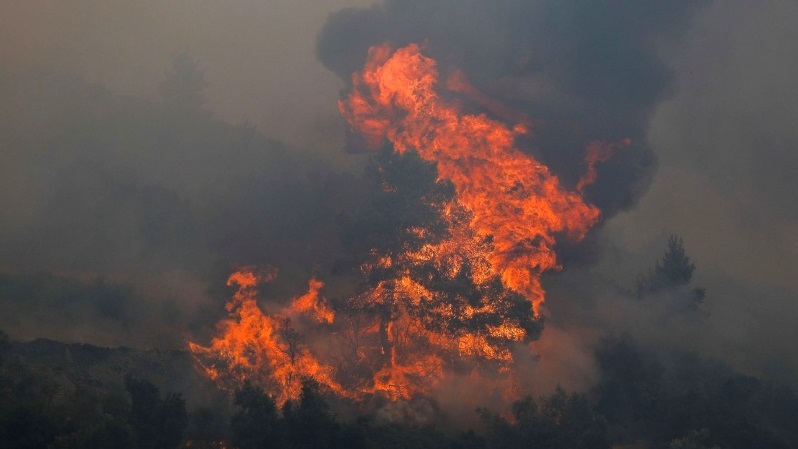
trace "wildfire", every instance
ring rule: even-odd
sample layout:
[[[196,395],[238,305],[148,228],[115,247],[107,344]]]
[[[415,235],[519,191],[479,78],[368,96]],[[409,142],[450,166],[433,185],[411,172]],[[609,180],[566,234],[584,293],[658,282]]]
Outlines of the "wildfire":
[[[338,394],[347,394],[333,379],[333,369],[315,358],[303,343],[299,332],[295,329],[292,318],[303,312],[309,312],[315,319],[321,310],[320,317],[324,320],[332,314],[318,295],[318,290],[323,284],[311,279],[309,292],[293,301],[289,307],[274,315],[264,314],[257,304],[257,284],[271,281],[276,275],[276,270],[258,271],[252,268],[246,268],[232,274],[226,284],[237,287],[237,291],[226,306],[231,318],[219,323],[220,335],[212,339],[210,346],[206,348],[190,341],[189,348],[200,365],[211,379],[233,388],[248,380],[258,383],[275,395],[279,403],[300,396],[302,377],[310,377]]]
[[[587,148],[587,153],[585,159],[586,171],[579,180],[576,187],[579,192],[583,192],[585,187],[595,182],[597,178],[596,165],[599,163],[608,161],[614,154],[617,150],[630,145],[632,141],[627,138],[619,143],[613,144],[605,144],[598,142],[592,142]]]
[[[309,377],[339,396],[357,399],[375,393],[391,399],[409,398],[434,388],[450,370],[473,370],[475,366],[488,366],[502,374],[513,364],[512,346],[536,339],[540,331],[539,309],[545,298],[539,275],[560,268],[554,249],[559,238],[580,241],[599,220],[600,210],[586,203],[581,191],[596,179],[595,165],[607,160],[618,145],[593,144],[587,150],[586,173],[573,191],[566,189],[547,167],[514,146],[515,138],[528,132],[530,121],[520,118],[513,127],[484,115],[465,114],[457,102],[444,100],[438,93],[438,73],[435,61],[421,54],[420,46],[412,45],[395,50],[386,45],[371,48],[364,71],[353,75],[353,91],[338,104],[351,132],[361,136],[366,147],[374,151],[389,145],[401,155],[414,150],[424,162],[436,164],[439,181],[453,184],[454,196],[434,204],[447,231],[438,238],[433,230],[418,226],[405,231],[422,244],[374,253],[360,268],[370,281],[359,292],[331,307],[320,293],[324,283],[311,278],[308,292],[274,313],[264,313],[257,305],[257,285],[272,279],[276,272],[245,269],[233,274],[227,283],[239,288],[227,306],[231,318],[220,323],[218,336],[206,347],[189,343],[195,358],[211,378],[232,387],[246,379],[256,382],[277,396],[279,402],[298,397],[301,377]],[[474,89],[458,71],[446,83],[448,90],[464,94],[501,117],[510,118],[519,116]],[[314,326],[312,333],[327,332],[321,342],[303,340],[305,326]],[[401,187],[384,180],[379,188],[386,195],[400,194]]]
[[[545,300],[538,276],[545,271],[559,269],[554,249],[556,235],[563,235],[579,241],[599,219],[599,209],[587,204],[579,193],[566,190],[546,166],[514,147],[515,137],[528,131],[522,123],[511,127],[482,115],[462,114],[456,104],[444,101],[435,91],[438,75],[435,61],[422,55],[418,45],[413,44],[394,51],[387,45],[371,48],[364,71],[353,75],[354,89],[347,99],[339,101],[339,108],[351,131],[364,135],[366,144],[372,149],[378,149],[387,139],[399,153],[414,148],[425,161],[436,162],[440,178],[451,181],[456,188],[458,201],[473,214],[471,226],[478,235],[493,237],[495,247],[488,258],[493,269],[509,287],[522,293],[537,307]]]

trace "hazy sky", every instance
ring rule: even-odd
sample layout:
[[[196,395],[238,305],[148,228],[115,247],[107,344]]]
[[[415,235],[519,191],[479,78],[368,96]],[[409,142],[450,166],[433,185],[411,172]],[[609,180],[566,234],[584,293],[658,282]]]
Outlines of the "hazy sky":
[[[675,76],[670,96],[656,106],[646,129],[648,143],[659,161],[651,186],[635,208],[611,218],[599,235],[609,251],[599,269],[625,277],[644,270],[659,254],[667,235],[678,232],[697,267],[696,282],[708,287],[707,307],[729,353],[743,347],[752,352],[766,341],[798,367],[794,325],[798,320],[798,98],[798,60],[794,43],[798,42],[798,2],[786,0],[726,0],[713,2],[693,16],[688,29],[657,49]],[[368,7],[374,2],[363,0],[147,0],[135,1],[77,0],[0,1],[0,71],[17,77],[39,68],[67,71],[119,94],[155,100],[172,55],[187,49],[203,66],[208,84],[208,107],[217,117],[237,124],[248,120],[268,136],[302,148],[316,149],[343,160],[354,158],[343,151],[343,126],[335,104],[344,82],[316,59],[317,37],[329,14],[345,7]],[[13,190],[14,181],[4,180],[0,185]]]
[[[761,360],[772,356],[795,369],[798,356],[794,323],[798,322],[798,141],[798,64],[794,43],[798,41],[798,1],[722,1],[699,13],[682,44],[669,51],[668,58],[677,72],[677,94],[659,106],[650,126],[649,139],[661,163],[650,189],[635,210],[612,219],[604,233],[629,250],[645,252],[653,239],[675,232],[684,238],[685,246],[698,267],[695,283],[708,286],[707,306],[712,313],[709,325],[730,358],[746,353],[751,365],[759,366]]]
[[[156,98],[171,56],[182,51],[189,51],[205,70],[208,87],[209,108],[220,118],[237,123],[249,121],[271,136],[301,145],[320,144],[317,134],[338,125],[329,123],[337,117],[337,92],[344,84],[317,61],[315,53],[316,35],[330,13],[345,7],[371,5],[367,0],[166,0],[119,1],[80,0],[66,2],[54,0],[0,2],[0,68],[19,72],[35,66],[67,70],[89,81],[100,83],[116,93],[152,98]]]

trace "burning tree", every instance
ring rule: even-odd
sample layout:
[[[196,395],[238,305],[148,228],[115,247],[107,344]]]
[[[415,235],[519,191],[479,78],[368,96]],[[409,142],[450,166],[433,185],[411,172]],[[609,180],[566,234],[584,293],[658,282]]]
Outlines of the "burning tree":
[[[594,166],[607,158],[611,148],[602,151],[598,142],[589,149],[588,174],[573,191],[566,188],[547,167],[514,146],[515,138],[526,133],[529,121],[511,126],[483,115],[462,113],[460,103],[444,100],[436,91],[439,76],[435,61],[422,55],[417,44],[394,50],[388,46],[373,47],[363,72],[353,75],[353,89],[338,105],[352,135],[361,136],[361,146],[378,152],[368,172],[373,192],[355,218],[347,224],[343,242],[354,257],[363,281],[354,293],[331,308],[319,293],[322,283],[311,280],[310,292],[280,310],[263,313],[256,304],[257,284],[270,276],[258,278],[253,270],[244,270],[229,279],[240,288],[228,306],[232,318],[220,324],[221,335],[208,347],[190,344],[200,364],[214,379],[254,380],[278,397],[278,403],[298,396],[303,376],[342,396],[356,398],[376,393],[391,399],[407,398],[433,388],[448,372],[482,366],[503,373],[513,364],[513,346],[537,339],[543,326],[540,310],[545,294],[540,282],[541,273],[560,269],[555,251],[557,240],[579,241],[599,220],[599,209],[586,203],[580,191],[595,179]],[[316,334],[325,327],[328,335],[323,344],[300,338],[304,331]],[[465,79],[458,73],[456,92],[476,92],[473,88],[464,89]]]
[[[414,150],[399,155],[389,149],[379,154],[369,172],[374,188],[373,196],[345,233],[348,247],[360,257],[359,267],[364,281],[359,293],[348,299],[343,307],[349,316],[356,315],[361,318],[345,332],[350,341],[363,342],[363,337],[356,335],[359,329],[372,328],[376,332],[375,358],[364,355],[362,344],[351,344],[350,358],[368,364],[373,360],[382,360],[374,377],[388,383],[376,387],[391,392],[398,386],[435,382],[440,377],[442,364],[451,367],[466,359],[496,362],[501,370],[512,361],[511,344],[536,339],[543,323],[526,297],[504,285],[499,274],[493,272],[486,256],[493,248],[492,237],[475,235],[469,226],[471,213],[456,201],[452,183],[439,179],[435,164],[424,162]]]

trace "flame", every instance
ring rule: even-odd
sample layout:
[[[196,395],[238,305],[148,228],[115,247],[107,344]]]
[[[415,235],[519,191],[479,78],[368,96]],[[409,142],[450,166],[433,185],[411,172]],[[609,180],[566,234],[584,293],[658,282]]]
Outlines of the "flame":
[[[279,403],[299,397],[301,378],[310,377],[338,396],[355,399],[377,394],[392,400],[406,399],[437,387],[449,372],[466,370],[470,377],[484,379],[479,373],[481,365],[499,373],[508,373],[513,363],[513,346],[538,338],[535,327],[545,295],[540,280],[541,273],[560,269],[555,251],[558,238],[580,241],[599,220],[601,211],[585,202],[581,191],[596,179],[596,164],[606,161],[617,148],[630,144],[592,144],[587,148],[586,172],[572,192],[543,164],[515,147],[515,140],[532,126],[530,121],[475,90],[459,71],[447,80],[448,90],[465,95],[499,117],[517,119],[512,127],[482,114],[466,114],[457,102],[444,100],[436,91],[438,74],[435,61],[422,55],[418,44],[394,50],[386,45],[371,48],[363,73],[353,74],[353,90],[338,106],[350,129],[368,149],[377,150],[389,144],[398,154],[414,150],[423,160],[436,164],[439,180],[452,183],[456,195],[436,206],[448,232],[442,238],[428,238],[433,232],[423,227],[409,228],[406,234],[426,243],[381,255],[376,249],[361,268],[368,279],[378,279],[332,308],[320,292],[324,284],[316,278],[309,280],[308,291],[274,313],[264,313],[257,305],[257,285],[274,279],[277,271],[246,268],[232,274],[227,284],[239,287],[227,305],[230,318],[219,323],[219,333],[207,347],[188,343],[201,369],[222,385],[234,387],[245,380],[254,381],[276,396]],[[397,194],[397,187],[385,182],[380,187],[385,195]],[[304,336],[322,333],[322,337],[307,341]],[[511,379],[507,397],[514,393]]]
[[[315,280],[310,280],[310,291],[297,299],[283,313],[272,315],[264,314],[257,304],[257,285],[275,279],[276,270],[260,271],[249,267],[233,273],[227,281],[227,286],[237,286],[237,291],[226,305],[231,318],[218,323],[220,335],[212,339],[210,346],[205,347],[189,341],[189,348],[200,366],[210,378],[231,389],[238,386],[246,380],[256,382],[275,394],[278,405],[300,396],[302,377],[314,378],[321,385],[345,397],[346,393],[334,379],[332,368],[318,360],[303,343],[290,315],[296,315],[309,310],[315,319],[319,309],[323,311],[321,318],[327,319],[326,309],[318,303],[318,290],[323,284]]]
[[[610,144],[606,144],[599,142],[593,142],[588,145],[585,159],[586,171],[579,180],[576,187],[577,191],[583,192],[585,187],[594,183],[597,179],[596,164],[608,161],[618,149],[631,145],[631,139],[627,138],[618,143]]]
[[[332,324],[334,320],[334,313],[327,303],[325,298],[319,295],[319,291],[325,284],[313,277],[309,282],[307,293],[294,300],[292,305],[292,309],[299,313],[309,314],[316,322],[321,323]]]
[[[580,193],[566,190],[546,166],[514,147],[514,138],[527,132],[528,127],[520,123],[511,127],[485,116],[462,114],[457,104],[443,100],[435,91],[438,75],[435,61],[422,55],[419,45],[413,44],[394,51],[387,45],[372,47],[364,71],[353,75],[353,90],[346,99],[339,101],[339,108],[351,131],[363,135],[366,144],[374,151],[388,140],[399,153],[414,148],[425,161],[436,162],[440,178],[451,181],[455,186],[458,201],[472,213],[471,226],[479,236],[492,236],[495,246],[488,259],[492,268],[509,287],[522,293],[531,300],[536,310],[544,300],[544,292],[540,284],[540,273],[560,269],[554,249],[557,235],[579,241],[598,222],[600,213],[596,207],[586,204]],[[456,85],[464,86],[461,74]]]

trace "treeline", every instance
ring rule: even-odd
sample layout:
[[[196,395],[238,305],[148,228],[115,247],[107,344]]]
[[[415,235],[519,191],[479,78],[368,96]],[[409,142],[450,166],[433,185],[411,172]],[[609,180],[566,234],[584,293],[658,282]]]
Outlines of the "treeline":
[[[305,380],[300,398],[278,407],[273,397],[251,383],[236,391],[228,403],[197,407],[189,411],[181,393],[165,393],[147,380],[127,378],[121,387],[101,387],[77,378],[69,390],[4,351],[8,340],[3,334],[0,355],[0,448],[127,448],[156,449],[179,448],[434,448],[469,449],[528,448],[555,449],[608,449],[613,447],[758,449],[798,447],[798,398],[791,389],[735,373],[723,365],[688,354],[647,349],[627,336],[603,341],[596,354],[600,370],[599,382],[585,393],[568,393],[561,389],[545,397],[528,396],[512,404],[509,414],[487,409],[476,410],[483,424],[477,430],[466,430],[442,416],[434,423],[424,425],[387,421],[374,412],[342,418],[317,384]]]
[[[300,150],[264,135],[249,123],[225,123],[204,109],[203,74],[187,54],[177,55],[161,87],[161,98],[152,101],[119,95],[66,73],[43,70],[13,76],[0,72],[0,134],[3,145],[0,154],[0,222],[4,223],[0,239],[0,327],[12,334],[66,340],[83,339],[105,345],[170,348],[184,347],[184,331],[204,333],[225,313],[220,303],[228,294],[223,285],[232,265],[275,265],[281,274],[271,286],[275,297],[291,297],[317,267],[330,267],[340,252],[336,219],[340,211],[351,210],[365,191],[363,178],[341,170],[355,158],[329,157],[321,150]],[[206,282],[215,288],[205,301],[197,301],[197,294],[183,295],[191,286]],[[119,328],[148,328],[148,332],[119,332]]]
[[[151,448],[163,449],[179,447],[183,443],[189,417],[183,396],[178,393],[161,394],[158,388],[149,381],[127,378],[123,388],[101,388],[73,377],[69,388],[38,370],[29,368],[22,360],[7,356],[7,337],[0,332],[0,448],[46,448],[61,449],[84,448]]]

